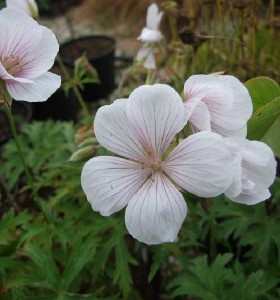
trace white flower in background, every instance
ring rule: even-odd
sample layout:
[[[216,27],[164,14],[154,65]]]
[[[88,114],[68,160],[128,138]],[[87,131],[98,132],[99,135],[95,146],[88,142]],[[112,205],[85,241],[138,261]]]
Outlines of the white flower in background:
[[[29,16],[21,11],[9,8],[5,8],[0,11],[0,81],[4,82],[10,96],[16,100],[20,100],[32,102],[43,101],[47,100],[59,87],[61,83],[61,77],[47,71],[52,67],[59,48],[59,46],[55,36],[51,30],[43,26],[41,26]]]
[[[145,43],[156,43],[160,42],[163,38],[163,36],[159,29],[160,24],[163,14],[163,12],[159,12],[159,8],[158,8],[157,4],[153,3],[148,7],[146,21],[146,27],[143,28],[141,33],[137,40],[139,40]]]
[[[143,66],[147,69],[156,69],[156,64],[155,53],[156,51],[153,46],[145,45],[141,47],[137,54],[136,59],[137,61],[142,62]]]
[[[179,187],[201,197],[213,197],[225,192],[232,179],[230,153],[221,136],[210,132],[203,132],[192,135],[183,141],[172,150],[169,146],[175,136],[185,125],[183,101],[175,90],[165,84],[157,84],[153,86],[145,85],[135,89],[127,99],[116,100],[113,104],[101,107],[97,112],[94,124],[94,128],[97,140],[102,146],[122,157],[103,156],[91,158],[83,167],[81,178],[82,187],[94,211],[99,211],[101,215],[108,216],[127,206],[125,214],[125,220],[128,230],[133,237],[147,244],[155,244],[174,241],[187,213],[187,208],[183,195],[178,191]]]
[[[16,9],[20,10],[24,12],[30,16],[34,18],[38,18],[39,15],[38,8],[37,4],[35,0],[6,0],[6,5],[7,7]]]
[[[185,118],[190,122],[193,132],[203,131],[204,130],[216,132],[224,136],[233,136],[246,137],[247,131],[247,122],[251,116],[253,110],[251,98],[247,89],[238,79],[233,76],[196,75],[192,75],[185,83],[184,89],[185,99],[184,105],[185,107]]]
[[[144,44],[139,51],[136,57],[137,61],[143,62],[143,66],[148,69],[156,69],[155,54],[157,50],[155,44],[159,43],[163,38],[163,36],[159,29],[160,23],[164,12],[159,12],[159,8],[158,8],[157,4],[153,3],[148,8],[146,20],[146,27],[143,28],[140,35],[137,40],[139,40],[144,43]]]
[[[268,189],[269,187],[274,181],[276,174],[276,162],[272,150],[264,143],[256,141],[251,141],[236,137],[225,138],[225,141],[233,153],[233,160],[235,160],[235,168],[233,180],[231,184],[225,193],[228,198],[235,202],[251,205],[255,204],[270,198],[271,195]]]

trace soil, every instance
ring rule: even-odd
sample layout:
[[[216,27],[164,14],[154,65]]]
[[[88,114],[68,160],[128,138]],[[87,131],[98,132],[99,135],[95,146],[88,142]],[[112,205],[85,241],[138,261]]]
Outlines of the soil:
[[[90,37],[71,41],[71,43],[66,43],[60,47],[60,54],[64,61],[72,62],[76,59],[81,57],[84,53],[89,60],[95,59],[108,53],[113,51],[114,47],[114,43],[113,39],[105,38],[101,36],[92,38]]]

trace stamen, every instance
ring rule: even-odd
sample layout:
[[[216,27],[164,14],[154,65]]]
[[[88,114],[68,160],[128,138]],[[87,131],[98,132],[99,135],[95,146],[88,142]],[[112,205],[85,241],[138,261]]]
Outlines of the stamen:
[[[20,62],[20,61],[19,57],[12,55],[10,56],[0,57],[0,60],[7,72],[12,75],[16,75],[20,72],[21,72],[23,68]]]

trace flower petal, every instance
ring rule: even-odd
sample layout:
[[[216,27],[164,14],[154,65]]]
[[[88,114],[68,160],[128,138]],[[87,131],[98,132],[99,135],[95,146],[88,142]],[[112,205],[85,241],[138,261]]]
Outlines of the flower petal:
[[[242,191],[242,175],[241,160],[242,162],[241,156],[239,153],[235,153],[232,157],[232,162],[233,178],[231,183],[227,189],[226,188],[225,194],[230,198],[234,198],[238,196]]]
[[[146,27],[144,27],[141,32],[140,36],[137,39],[145,43],[156,43],[160,42],[163,38],[163,37],[162,33],[158,30],[152,30]]]
[[[184,86],[184,91],[186,98],[186,104],[188,103],[188,99],[195,98],[199,98],[204,101],[207,105],[209,110],[216,110],[217,106],[220,109],[230,109],[232,105],[233,101],[233,96],[229,89],[226,85],[223,85],[218,82],[217,76],[209,75],[194,75],[189,77]]]
[[[6,0],[6,5],[7,7],[16,9],[24,11],[27,14],[33,17],[37,17],[38,15],[38,10],[37,3],[34,1],[36,0]]]
[[[25,56],[23,61],[24,63],[24,67],[22,71],[17,75],[19,76],[32,79],[39,76],[43,74],[53,66],[55,58],[59,50],[59,45],[55,35],[51,30],[43,26],[39,26],[41,33],[41,38],[37,45],[33,47],[32,52],[30,51],[28,55]]]
[[[184,108],[182,100],[178,93],[174,89],[167,85],[163,84],[158,84],[151,86],[145,85],[135,89],[129,97],[127,107],[127,116],[131,125],[135,128],[138,138],[149,155],[151,159],[160,159],[174,137],[183,127],[185,123],[184,118]]]
[[[228,198],[236,202],[247,204],[254,204],[265,200],[271,196],[267,190],[274,181],[276,174],[276,162],[273,153],[269,147],[264,143],[256,141],[251,141],[244,139],[233,137],[224,139],[226,143],[233,153],[240,155],[241,159],[242,175],[241,182],[242,186],[242,190],[239,195],[232,195],[226,191],[225,194]]]
[[[127,118],[126,110],[127,104],[127,99],[117,99],[113,104],[104,106],[100,108],[97,112],[94,123],[94,129],[96,137],[99,143],[107,149],[121,156],[139,161],[146,159],[147,155],[139,140],[137,139],[137,135],[135,131]]]
[[[203,101],[199,101],[201,102],[198,102],[189,120],[191,123],[191,127],[192,125],[193,132],[204,131],[211,131],[211,125],[210,120],[211,122],[210,115],[208,109],[206,105]]]
[[[134,162],[125,159],[114,157],[99,156],[91,159],[84,165],[81,177],[81,185],[94,211],[99,211],[101,215],[108,216],[122,209],[129,202],[146,180],[148,173],[142,169],[140,165]]]
[[[169,180],[167,177],[159,173],[155,173],[154,177],[146,182],[128,204],[125,214],[125,220],[128,231],[136,239],[147,244],[157,244],[167,242],[171,242],[175,240],[185,218],[187,213],[187,207],[184,199],[182,195]]]
[[[244,126],[240,128],[231,130],[232,129],[226,129],[222,127],[212,123],[212,132],[218,133],[219,134],[225,137],[235,137],[246,138],[247,134],[247,125]]]
[[[41,38],[41,29],[40,31],[38,23],[25,13],[15,9],[9,8],[5,8],[0,11],[0,49],[1,57],[9,57],[12,55],[16,58],[22,58],[26,55],[33,49],[37,46]]]
[[[219,135],[209,132],[204,131],[190,136],[177,146],[169,155],[166,159],[163,168],[164,172],[180,186],[186,190],[198,196],[205,197],[213,197],[223,193],[229,185],[232,179],[232,170],[231,153],[223,141],[223,138]]]
[[[250,194],[242,193],[240,194],[236,197],[232,197],[232,198],[227,195],[228,198],[233,201],[237,203],[239,203],[249,205],[254,205],[264,201],[270,198],[271,195],[268,189],[264,189],[264,190],[256,192],[257,193],[248,193]]]
[[[194,106],[192,98],[200,98],[206,105],[210,114],[211,126],[213,132],[216,132],[225,136],[237,136],[246,137],[246,124],[252,113],[252,102],[248,91],[244,85],[236,78],[232,76],[195,75],[187,80],[185,84],[185,92],[186,98],[185,107]]]
[[[148,69],[156,69],[156,64],[154,52],[154,49],[150,47],[144,46],[138,51],[137,55],[136,60],[144,64],[143,65],[143,66]]]
[[[13,81],[7,81],[6,83],[8,92],[15,100],[33,102],[41,102],[45,101],[58,89],[61,84],[61,77],[57,75],[50,72],[46,72],[46,73],[39,77],[35,79],[33,79],[31,83],[21,83]]]
[[[222,126],[226,129],[225,124],[230,124],[228,128],[231,129],[238,129],[244,126],[252,115],[253,109],[251,97],[246,87],[234,76],[225,75],[223,76],[218,76],[217,79],[220,85],[226,86],[232,90],[233,100],[233,104],[230,109],[224,112],[224,116],[216,110],[212,112],[213,116],[217,120],[216,124]]]
[[[5,81],[10,80],[10,81],[26,83],[30,83],[34,82],[32,80],[18,77],[15,77],[8,73],[2,64],[0,60],[0,78]]]
[[[157,30],[159,27],[160,22],[163,15],[163,12],[159,12],[159,8],[158,8],[157,4],[153,3],[148,8],[146,20],[146,24],[148,28],[155,30]]]

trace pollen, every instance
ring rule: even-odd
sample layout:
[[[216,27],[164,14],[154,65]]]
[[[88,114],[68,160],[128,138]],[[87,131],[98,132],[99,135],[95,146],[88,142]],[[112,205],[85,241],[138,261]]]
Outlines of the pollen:
[[[8,73],[12,75],[16,75],[20,72],[21,72],[23,68],[21,63],[19,57],[18,57],[14,55],[10,55],[12,56],[8,56],[0,57],[0,60],[5,69]]]

